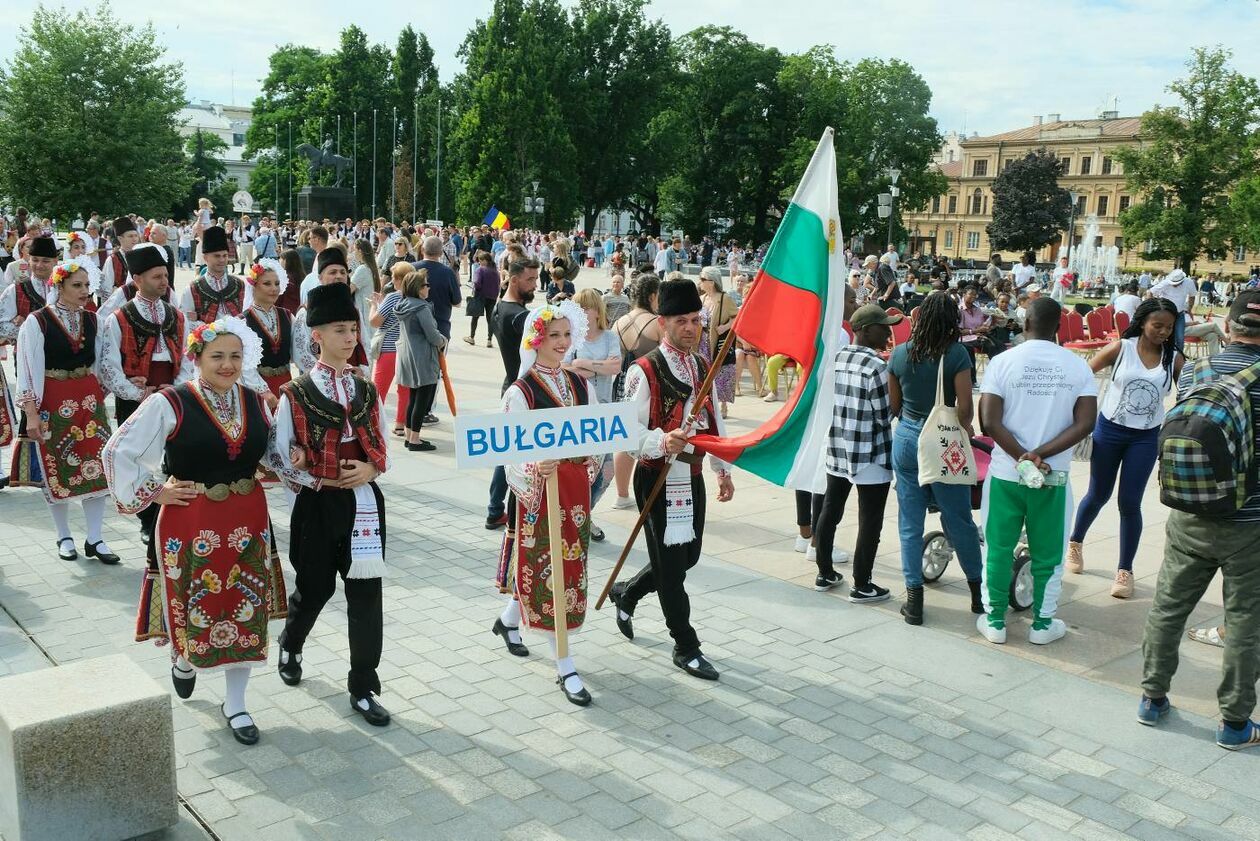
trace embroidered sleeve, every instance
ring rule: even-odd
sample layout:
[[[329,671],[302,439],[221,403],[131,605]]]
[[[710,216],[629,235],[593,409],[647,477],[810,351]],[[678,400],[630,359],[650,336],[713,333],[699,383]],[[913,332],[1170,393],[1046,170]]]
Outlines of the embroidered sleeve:
[[[539,474],[536,463],[530,462],[522,464],[511,464],[504,467],[506,477],[508,484],[527,513],[535,513],[539,510],[545,490],[545,482]],[[518,387],[514,385],[508,388],[503,397],[502,413],[529,411],[529,406],[524,395]]]
[[[99,325],[103,325],[112,320],[111,315],[126,303],[125,293],[121,287],[112,292],[98,310],[97,315]],[[106,265],[112,266],[112,261]],[[103,288],[110,288],[107,285]]]
[[[192,285],[181,291],[178,301],[177,307],[185,316],[186,325],[189,330],[195,329],[200,323],[196,318],[195,306]]]
[[[303,374],[308,373],[318,361],[318,350],[313,340],[311,332],[306,323],[306,311],[302,309],[293,320],[293,362]]]
[[[122,330],[117,317],[109,317],[102,326],[98,321],[98,328],[104,334],[101,344],[101,354],[98,360],[101,384],[108,391],[123,399],[137,401],[143,398],[143,390],[130,382],[124,372],[122,364],[121,344],[123,340]]]
[[[269,431],[267,458],[268,467],[274,472],[296,493],[302,487],[309,487],[318,490],[322,483],[307,471],[294,468],[289,453],[295,441],[295,433],[292,410],[287,394],[282,394],[277,407],[274,420]]]
[[[715,456],[710,456],[709,461],[710,467],[719,478],[730,474],[731,465]],[[719,437],[726,437],[725,422],[720,412],[712,412],[715,421],[716,427],[713,433]]]
[[[18,327],[16,323],[17,313],[17,284],[6,287],[0,294],[0,342],[11,341],[16,339],[18,332]]]
[[[649,429],[651,392],[644,373],[640,366],[632,364],[626,377],[624,402],[633,404],[636,408],[641,429],[638,447],[638,457],[646,459],[658,459],[665,456],[664,443],[665,433],[658,429]]]
[[[44,335],[37,318],[28,318],[19,329],[17,339],[17,406],[24,408],[28,405],[38,406],[42,399],[44,388],[45,359],[44,354]]]
[[[160,491],[167,478],[162,468],[167,437],[176,427],[176,416],[168,400],[159,395],[154,395],[144,401],[136,411],[110,438],[102,453],[103,469],[119,511],[124,514],[135,514],[147,508]]]
[[[269,392],[269,388],[266,382],[256,368],[247,368],[242,372],[241,379],[241,384],[247,388],[261,395]]]

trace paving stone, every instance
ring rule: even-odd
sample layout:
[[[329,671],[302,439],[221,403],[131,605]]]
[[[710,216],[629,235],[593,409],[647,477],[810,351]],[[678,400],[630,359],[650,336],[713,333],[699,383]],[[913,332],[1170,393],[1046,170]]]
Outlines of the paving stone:
[[[1171,807],[1134,793],[1127,793],[1117,799],[1114,804],[1129,811],[1139,818],[1173,829],[1185,819],[1185,814]]]

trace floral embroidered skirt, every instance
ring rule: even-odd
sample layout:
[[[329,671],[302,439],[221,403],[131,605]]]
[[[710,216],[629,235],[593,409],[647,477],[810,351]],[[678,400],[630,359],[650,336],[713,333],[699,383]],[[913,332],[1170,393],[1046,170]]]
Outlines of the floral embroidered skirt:
[[[587,607],[587,555],[589,544],[590,479],[584,460],[575,461],[561,461],[557,469],[559,502],[561,510],[561,540],[564,554],[563,579],[567,605],[567,628],[571,631],[582,627]],[[555,632],[553,589],[555,585],[550,548],[549,512],[545,495],[537,513],[529,514],[518,503],[517,520],[515,591],[522,607],[522,619],[527,628],[551,633]]]
[[[273,562],[271,535],[265,495],[260,486],[249,494],[215,502],[200,494],[185,507],[163,507],[158,517],[154,539],[161,552],[156,576],[161,587],[142,590],[137,638],[153,637],[154,605],[151,598],[160,594],[161,620],[172,647],[172,659],[182,654],[194,668],[202,670],[266,660],[268,644],[267,625],[269,616],[284,604],[283,579]]]
[[[39,444],[44,476],[44,496],[49,503],[65,502],[76,498],[83,499],[108,495],[109,489],[102,467],[101,453],[111,434],[101,388],[95,376],[89,375],[68,380],[46,379],[40,413],[50,435]]]

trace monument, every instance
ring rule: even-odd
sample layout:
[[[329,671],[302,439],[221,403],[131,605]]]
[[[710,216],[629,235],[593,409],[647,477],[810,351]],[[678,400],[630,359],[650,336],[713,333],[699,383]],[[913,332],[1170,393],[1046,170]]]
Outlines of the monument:
[[[346,170],[353,167],[352,159],[334,153],[332,138],[327,138],[319,149],[305,142],[297,147],[297,151],[307,158],[309,164],[307,185],[300,189],[297,198],[297,218],[311,220],[336,220],[354,217],[354,190],[342,186]],[[318,183],[323,170],[333,170],[335,179],[331,186],[323,186]]]

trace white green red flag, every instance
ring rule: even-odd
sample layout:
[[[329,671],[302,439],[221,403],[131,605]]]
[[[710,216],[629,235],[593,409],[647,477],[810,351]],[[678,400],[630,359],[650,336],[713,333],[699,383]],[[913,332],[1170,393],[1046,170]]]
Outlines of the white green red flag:
[[[837,176],[832,127],[825,131],[768,249],[751,291],[747,294],[733,327],[738,336],[768,355],[783,354],[796,362],[799,373],[794,389],[773,417],[751,432],[736,437],[698,436],[692,440],[696,447],[777,484],[804,490],[819,490],[823,474],[825,444],[832,416],[835,354],[848,339],[843,330],[843,244],[838,211]]]

